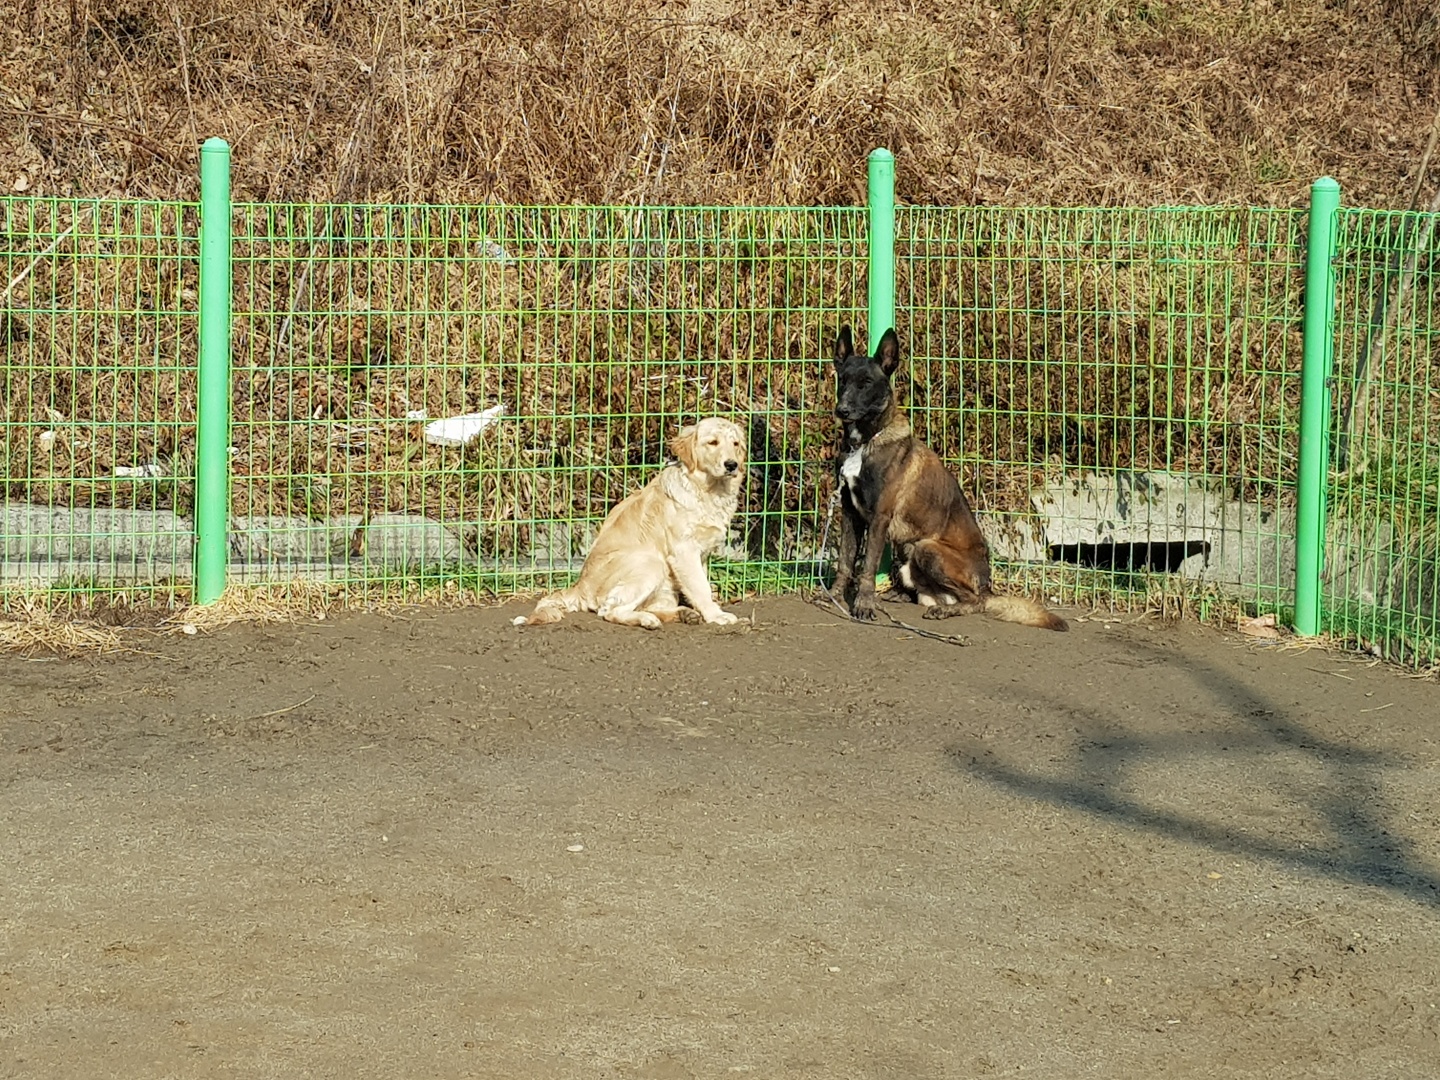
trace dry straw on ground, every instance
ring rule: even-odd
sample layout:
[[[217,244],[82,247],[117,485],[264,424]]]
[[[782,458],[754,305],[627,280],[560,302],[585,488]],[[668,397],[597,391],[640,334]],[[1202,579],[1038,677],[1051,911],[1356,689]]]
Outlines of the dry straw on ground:
[[[498,598],[484,590],[464,587],[453,581],[423,590],[392,584],[376,583],[368,587],[351,587],[297,582],[272,585],[231,586],[212,604],[187,606],[165,614],[158,624],[158,628],[169,634],[189,635],[211,632],[237,623],[258,624],[311,620],[322,622],[343,607],[396,615],[423,599],[426,604],[450,607],[465,607],[494,604]]]
[[[164,647],[156,640],[210,633],[236,624],[257,625],[303,621],[323,622],[345,607],[401,618],[422,599],[427,606],[464,607],[495,604],[499,598],[489,592],[451,582],[423,590],[379,583],[363,588],[294,583],[229,588],[212,605],[177,605],[140,589],[135,595],[43,592],[10,594],[0,621],[0,653],[13,653],[32,658],[128,652],[151,653]]]
[[[28,657],[51,656],[71,656],[118,651],[123,648],[120,633],[112,627],[105,626],[88,619],[75,619],[66,611],[60,610],[47,598],[38,597],[16,604],[0,617],[0,652],[14,652]]]

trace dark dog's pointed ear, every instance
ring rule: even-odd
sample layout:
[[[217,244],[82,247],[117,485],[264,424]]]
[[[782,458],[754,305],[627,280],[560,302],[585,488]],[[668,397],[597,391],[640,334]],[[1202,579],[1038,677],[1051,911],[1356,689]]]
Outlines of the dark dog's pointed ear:
[[[883,336],[877,349],[876,358],[886,376],[892,375],[899,365],[899,344],[897,335],[893,329],[889,329]]]
[[[834,358],[834,362],[837,366],[853,354],[853,341],[851,329],[848,325],[843,325],[840,330],[836,340]]]
[[[687,471],[695,471],[697,467],[697,457],[696,453],[698,437],[698,425],[691,425],[683,428],[671,441],[669,447],[671,451]]]

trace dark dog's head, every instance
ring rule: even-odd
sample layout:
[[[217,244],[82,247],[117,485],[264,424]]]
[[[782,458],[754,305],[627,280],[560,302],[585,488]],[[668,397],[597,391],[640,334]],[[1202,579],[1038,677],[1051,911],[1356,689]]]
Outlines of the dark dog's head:
[[[847,439],[851,446],[858,446],[872,438],[889,420],[894,401],[891,378],[899,363],[899,345],[894,329],[886,330],[873,357],[855,353],[850,327],[843,326],[836,340],[834,362],[837,378],[837,401],[835,413],[844,425]]]

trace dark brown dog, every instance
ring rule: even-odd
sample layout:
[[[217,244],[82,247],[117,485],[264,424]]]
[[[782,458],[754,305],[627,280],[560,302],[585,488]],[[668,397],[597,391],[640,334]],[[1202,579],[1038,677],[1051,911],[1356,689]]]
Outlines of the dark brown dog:
[[[837,416],[843,423],[845,437],[838,477],[843,515],[834,591],[844,598],[855,618],[869,620],[875,617],[875,578],[886,540],[893,546],[896,590],[926,606],[926,619],[981,612],[1002,620],[1061,632],[1069,628],[1063,619],[1027,598],[994,595],[991,590],[991,571],[987,545],[962,490],[936,454],[914,435],[893,394],[891,377],[899,365],[899,343],[893,328],[884,334],[875,357],[855,354],[849,326],[839,331],[834,360],[837,377]],[[856,576],[861,540],[865,549],[857,587]]]

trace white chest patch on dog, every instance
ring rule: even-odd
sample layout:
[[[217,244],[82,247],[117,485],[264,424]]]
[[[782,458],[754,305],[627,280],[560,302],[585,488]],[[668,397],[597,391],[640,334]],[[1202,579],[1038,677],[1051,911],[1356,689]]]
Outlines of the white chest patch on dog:
[[[844,460],[841,467],[841,475],[842,481],[852,494],[852,498],[858,498],[858,491],[859,479],[865,456],[865,448],[861,447],[852,451]]]

